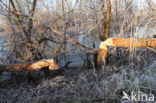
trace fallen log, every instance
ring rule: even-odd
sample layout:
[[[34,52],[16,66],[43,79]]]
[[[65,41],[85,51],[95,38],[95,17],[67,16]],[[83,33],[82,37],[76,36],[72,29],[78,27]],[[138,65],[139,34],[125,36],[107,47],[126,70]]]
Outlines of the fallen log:
[[[41,60],[34,63],[30,65],[29,64],[27,68],[29,69],[27,70],[37,70],[45,67],[49,67],[49,70],[58,70],[59,68],[59,66],[55,63],[53,59],[43,59],[45,60]]]
[[[102,42],[101,43],[99,47],[98,54],[97,62],[100,66],[100,64],[105,64],[106,60],[105,62],[105,58],[107,57],[107,50],[108,52],[107,46],[116,47],[123,47],[132,48],[130,47],[137,48],[143,48],[152,47],[156,47],[156,40],[155,38],[151,39],[147,39],[141,38],[137,39],[133,38],[108,38],[106,41]]]
[[[134,47],[138,48],[142,47],[143,48],[147,48],[148,46],[151,47],[156,47],[156,39],[145,39],[141,38],[137,39],[131,38],[110,38],[108,39],[101,44],[106,44],[107,46],[118,47]]]
[[[53,59],[44,59],[36,62],[23,64],[18,64],[4,65],[0,65],[0,72],[7,71],[17,71],[22,69],[26,69],[31,71],[34,70],[38,70],[42,68],[48,67],[50,71],[51,70],[58,70],[59,68],[59,66],[55,63]]]

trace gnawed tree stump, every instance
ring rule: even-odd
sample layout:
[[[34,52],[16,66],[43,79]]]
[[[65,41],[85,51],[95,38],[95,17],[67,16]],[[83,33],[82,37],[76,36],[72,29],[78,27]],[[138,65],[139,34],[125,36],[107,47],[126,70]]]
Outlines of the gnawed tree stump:
[[[98,51],[97,63],[100,64],[105,64],[106,63],[105,58],[106,60],[108,50],[106,44],[104,42],[104,45],[102,41],[101,43]]]
[[[116,47],[126,47],[131,48],[129,47],[136,48],[145,48],[152,47],[156,47],[156,40],[155,38],[151,39],[147,39],[141,38],[137,39],[133,38],[110,38],[105,41],[103,43],[102,41],[99,47],[98,54],[97,62],[99,65],[104,64],[106,63],[105,58],[106,60],[108,50],[107,47],[107,46]]]
[[[26,69],[31,71],[34,70],[39,70],[39,69],[48,67],[50,71],[51,70],[52,71],[59,70],[59,66],[55,63],[53,59],[44,59],[33,63],[19,64],[4,65],[0,65],[0,72],[7,71],[17,71],[22,69]]]

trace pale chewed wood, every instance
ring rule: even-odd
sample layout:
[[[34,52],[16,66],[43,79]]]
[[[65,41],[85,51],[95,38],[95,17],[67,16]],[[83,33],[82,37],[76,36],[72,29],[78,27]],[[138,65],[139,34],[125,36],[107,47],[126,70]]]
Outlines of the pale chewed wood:
[[[99,47],[98,54],[97,63],[100,64],[105,64],[106,62],[105,60],[107,56],[107,52],[108,52],[107,46],[116,47],[120,47],[135,48],[145,48],[152,47],[156,47],[156,40],[155,38],[151,39],[145,38],[137,38],[139,39],[133,38],[109,38],[103,42],[102,41]]]
[[[22,69],[33,70],[38,70],[42,68],[48,67],[50,71],[51,70],[58,70],[59,68],[59,66],[55,63],[53,59],[42,59],[42,60],[35,62],[31,63],[19,64],[3,65],[0,65],[0,72],[7,71],[17,71]]]

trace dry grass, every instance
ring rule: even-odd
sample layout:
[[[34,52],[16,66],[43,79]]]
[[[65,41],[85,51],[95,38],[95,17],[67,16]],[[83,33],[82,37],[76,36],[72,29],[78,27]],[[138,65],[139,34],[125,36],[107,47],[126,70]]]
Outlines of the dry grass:
[[[73,68],[70,70],[68,70],[62,75],[57,76],[53,78],[48,77],[49,79],[46,77],[44,72],[22,72],[10,73],[11,74],[11,79],[9,78],[5,78],[5,80],[2,80],[2,74],[1,77],[0,96],[0,102],[7,102],[5,101],[12,103],[12,102],[21,103],[30,103],[28,102],[35,103],[118,103],[122,102],[120,101],[123,95],[122,92],[123,91],[130,93],[131,91],[138,92],[140,91],[148,94],[152,93],[156,95],[156,61],[152,61],[155,59],[151,56],[149,65],[143,64],[145,65],[139,66],[136,62],[132,63],[118,66],[116,65],[109,65],[103,68],[105,70],[97,71],[96,72],[95,68],[89,70],[87,69],[79,69],[77,70]],[[3,76],[7,74],[9,74],[5,72]],[[139,61],[142,62],[144,61]]]
[[[145,93],[152,93],[156,94],[156,55],[144,49],[137,50],[132,47],[128,53],[122,57],[118,58],[118,54],[114,54],[113,56],[109,56],[109,62],[107,66],[103,66],[101,70],[97,72],[94,67],[90,69],[79,69],[71,68],[65,72],[58,76],[52,78],[42,71],[28,72],[21,71],[17,72],[3,72],[0,76],[0,103],[120,103],[122,96],[122,90],[128,93],[132,91],[136,92],[141,91]],[[99,41],[94,38],[99,38],[101,31],[101,22],[102,18],[101,13],[102,13],[101,8],[99,5],[99,0],[85,0],[77,0],[83,2],[79,3],[76,3],[74,7],[66,9],[65,14],[62,15],[63,7],[60,8],[61,2],[56,5],[52,4],[46,5],[44,1],[38,1],[40,4],[34,16],[36,18],[48,25],[53,27],[57,30],[64,34],[68,34],[73,40],[78,41],[86,46],[92,44],[91,48],[97,49],[96,43],[98,46]],[[22,26],[27,28],[28,24],[27,20],[23,19],[23,23],[20,25],[15,24],[16,20],[8,15],[7,11],[3,13],[5,20],[5,26],[1,22],[1,26],[4,26],[5,31],[0,33],[1,36],[8,35],[1,44],[2,46],[1,50],[10,50],[6,57],[4,54],[4,59],[1,63],[9,63],[20,62],[30,61],[36,58],[49,58],[57,56],[61,53],[71,52],[76,49],[69,43],[64,43],[63,40],[65,39],[60,37],[51,31],[36,22],[34,24],[32,31],[31,39],[34,41],[32,46],[34,49],[31,53],[28,49],[28,45],[25,34],[21,29]],[[135,7],[130,1],[126,0],[115,0],[112,3],[112,8],[110,33],[110,37],[128,37],[135,38],[140,37],[144,38],[144,36],[138,34],[155,34],[155,11],[151,11],[147,6],[142,9]],[[28,10],[27,5],[23,6],[24,0],[21,6],[20,4],[21,14],[26,13],[26,10]],[[65,0],[67,3],[72,4],[71,1],[73,0]],[[41,8],[46,8],[42,11]],[[70,23],[67,26],[66,23]],[[37,54],[43,54],[40,56]],[[80,34],[82,36],[80,39]]]

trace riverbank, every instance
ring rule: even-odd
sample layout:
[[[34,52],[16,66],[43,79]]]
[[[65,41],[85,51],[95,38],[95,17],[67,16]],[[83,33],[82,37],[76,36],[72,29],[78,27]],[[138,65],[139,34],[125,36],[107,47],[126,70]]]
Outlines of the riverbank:
[[[130,65],[115,66],[109,65],[105,67],[104,66],[105,71],[101,70],[102,71],[96,71],[95,68],[89,69],[82,68],[84,69],[82,69],[74,68],[66,70],[63,74],[52,78],[49,76],[45,76],[43,72],[17,72],[12,73],[12,78],[8,80],[1,81],[0,92],[0,102],[4,102],[13,103],[13,102],[20,103],[62,103],[102,103],[106,102],[109,103],[120,103],[123,95],[122,92],[124,91],[130,93],[128,92],[133,91],[135,92],[140,91],[146,93],[156,93],[156,61],[154,61],[147,66],[144,66],[141,68],[133,63],[129,64]],[[4,74],[7,75],[7,73]]]

